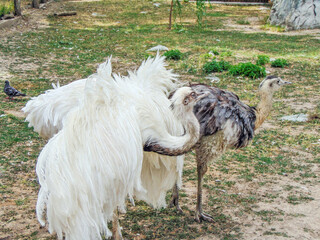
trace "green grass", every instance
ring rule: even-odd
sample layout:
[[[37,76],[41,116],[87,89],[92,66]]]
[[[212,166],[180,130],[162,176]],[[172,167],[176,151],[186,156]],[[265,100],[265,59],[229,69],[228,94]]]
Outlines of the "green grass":
[[[250,22],[249,21],[244,19],[241,19],[237,21],[238,24],[245,25],[250,25]]]
[[[307,195],[294,186],[301,184],[306,186],[319,184],[319,173],[312,171],[320,164],[319,125],[319,119],[303,123],[282,122],[278,119],[282,116],[301,112],[320,114],[319,94],[320,40],[313,35],[291,35],[256,32],[247,33],[228,28],[228,22],[237,22],[241,24],[249,24],[244,20],[248,16],[266,18],[268,13],[260,11],[258,7],[249,7],[214,5],[207,8],[206,25],[203,29],[199,29],[195,21],[194,4],[184,4],[179,30],[167,30],[169,2],[162,1],[159,8],[154,7],[151,1],[107,1],[64,2],[64,9],[77,11],[77,15],[63,18],[48,17],[49,27],[41,29],[16,33],[0,38],[0,58],[4,56],[10,60],[3,65],[5,70],[1,72],[16,88],[26,93],[30,97],[39,95],[58,81],[63,85],[77,79],[84,78],[96,71],[97,64],[103,62],[108,56],[113,55],[113,71],[123,73],[136,67],[149,55],[146,50],[159,44],[166,46],[171,50],[178,49],[184,54],[180,61],[168,61],[168,67],[181,75],[181,81],[213,84],[204,79],[208,72],[203,71],[203,65],[214,58],[208,53],[213,51],[216,63],[227,62],[240,68],[233,76],[226,71],[217,71],[216,75],[221,79],[215,86],[235,92],[243,101],[253,106],[258,103],[257,90],[260,82],[265,75],[262,69],[256,65],[265,66],[271,73],[294,83],[274,95],[273,111],[262,129],[258,132],[250,145],[243,149],[227,151],[220,159],[214,159],[204,180],[205,197],[203,201],[203,209],[214,217],[215,224],[206,223],[196,224],[193,219],[194,216],[197,174],[194,154],[187,154],[183,171],[184,183],[180,198],[184,214],[178,215],[174,209],[155,210],[142,202],[136,202],[136,206],[129,205],[127,214],[120,217],[124,237],[128,239],[193,239],[211,234],[220,239],[243,239],[243,226],[240,219],[256,217],[267,223],[272,223],[288,216],[293,217],[290,212],[277,210],[259,211],[254,207],[261,202],[265,204],[279,202],[290,203],[292,206],[313,201],[312,196]],[[22,218],[33,219],[33,224],[28,225],[28,231],[15,232],[15,239],[55,239],[43,230],[39,231],[39,224],[35,221],[34,208],[38,185],[35,174],[36,159],[46,141],[39,138],[22,118],[7,114],[8,109],[18,111],[26,104],[28,97],[9,102],[1,91],[0,116],[0,175],[1,179],[0,190],[2,202],[12,202],[14,209],[8,208],[0,217],[2,222],[19,224]],[[272,68],[267,58],[284,59],[291,64],[283,68]],[[290,233],[265,228],[260,235],[291,236]],[[273,187],[279,184],[278,179],[285,179],[285,184],[280,187],[286,195],[275,191]],[[13,227],[5,227],[0,229],[1,234],[13,232]],[[249,69],[255,74],[246,74],[245,62],[250,62]],[[98,13],[100,17],[94,17],[91,13]],[[257,65],[251,64],[258,60]],[[21,193],[16,189],[23,189]],[[170,199],[170,192],[166,198]]]

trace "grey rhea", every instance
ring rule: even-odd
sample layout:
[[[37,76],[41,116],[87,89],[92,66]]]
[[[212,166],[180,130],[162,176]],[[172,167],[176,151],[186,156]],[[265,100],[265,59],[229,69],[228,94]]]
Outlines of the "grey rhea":
[[[228,91],[202,84],[195,84],[190,87],[198,94],[203,96],[196,104],[194,108],[194,112],[200,124],[200,139],[195,146],[198,179],[197,194],[197,201],[195,219],[197,222],[206,221],[212,222],[214,218],[202,211],[202,180],[205,173],[207,172],[208,164],[219,157],[229,148],[241,148],[247,146],[254,136],[254,132],[265,120],[271,111],[273,94],[283,86],[290,83],[276,76],[268,76],[259,84],[259,93],[261,100],[257,107],[251,107],[240,101],[239,97],[235,94]],[[178,189],[175,185],[173,189],[173,195],[171,205],[175,205],[179,211],[181,211],[178,200]]]

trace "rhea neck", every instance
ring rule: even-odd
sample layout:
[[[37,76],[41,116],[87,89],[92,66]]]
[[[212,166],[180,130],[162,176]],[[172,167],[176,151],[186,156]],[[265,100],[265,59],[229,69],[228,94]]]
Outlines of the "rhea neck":
[[[180,114],[181,112],[183,116],[175,116],[179,118],[185,130],[185,134],[181,137],[184,137],[184,148],[186,152],[196,143],[200,136],[200,125],[194,113],[193,114],[193,109],[191,109],[187,112],[180,111]]]
[[[158,139],[158,141],[147,143],[144,147],[144,151],[150,151],[165,155],[172,156],[176,156],[184,154],[190,150],[197,142],[199,140],[200,132],[200,125],[192,110],[186,111],[181,110],[183,109],[174,109],[173,111],[176,118],[180,120],[181,123],[184,128],[185,132],[182,136],[173,136],[169,134],[162,139]]]
[[[262,124],[268,116],[272,108],[273,92],[271,91],[266,91],[260,90],[259,93],[260,97],[260,101],[256,109],[256,116],[255,129],[256,129],[262,125]]]

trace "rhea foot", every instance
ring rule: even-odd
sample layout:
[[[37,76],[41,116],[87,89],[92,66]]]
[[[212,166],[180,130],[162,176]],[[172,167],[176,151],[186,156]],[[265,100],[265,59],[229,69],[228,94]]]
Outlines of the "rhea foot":
[[[177,211],[178,211],[179,214],[182,214],[183,212],[183,211],[180,206],[179,204],[179,200],[178,202],[179,198],[174,196],[173,196],[169,205],[169,208],[171,208],[175,206]]]
[[[123,238],[121,232],[121,228],[119,222],[118,210],[115,210],[113,217],[112,226],[112,239],[115,240],[123,240]]]
[[[179,201],[179,190],[177,184],[175,184],[172,190],[172,196],[171,201],[169,205],[170,209],[171,208],[175,206],[177,211],[178,211],[179,214],[182,214],[183,212],[184,211],[180,208]]]
[[[196,211],[195,221],[199,223],[203,222],[201,221],[214,222],[214,220],[212,216],[208,214],[201,211],[196,210],[198,211]]]

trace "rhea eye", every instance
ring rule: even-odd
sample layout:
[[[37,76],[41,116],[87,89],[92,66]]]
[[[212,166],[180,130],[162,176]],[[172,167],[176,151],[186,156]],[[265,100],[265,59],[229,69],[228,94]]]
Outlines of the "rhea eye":
[[[193,97],[196,95],[195,92],[192,92],[191,95]]]
[[[278,80],[277,82],[279,85],[280,81],[280,80]]]

